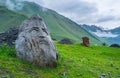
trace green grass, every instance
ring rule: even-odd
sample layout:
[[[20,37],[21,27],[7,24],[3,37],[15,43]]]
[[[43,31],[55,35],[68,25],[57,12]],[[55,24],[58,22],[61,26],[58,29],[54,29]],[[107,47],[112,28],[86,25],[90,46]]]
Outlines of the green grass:
[[[120,78],[120,49],[118,48],[113,48],[101,46],[91,46],[90,48],[82,46],[77,44],[71,45],[65,45],[56,43],[57,48],[59,52],[59,57],[58,64],[57,68],[43,68],[43,69],[36,67],[29,63],[19,59],[15,57],[16,53],[14,47],[12,47],[4,46],[0,47],[0,76],[4,75],[8,78],[12,77],[19,78],[100,78],[98,77],[102,74],[106,74],[106,78],[110,78],[109,76],[111,76],[111,78],[116,78]]]

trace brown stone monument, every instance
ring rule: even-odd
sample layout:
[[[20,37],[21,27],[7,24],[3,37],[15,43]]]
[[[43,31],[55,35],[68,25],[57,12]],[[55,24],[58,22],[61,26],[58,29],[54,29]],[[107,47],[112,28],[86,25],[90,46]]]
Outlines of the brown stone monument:
[[[83,43],[83,45],[87,46],[85,47],[90,47],[89,38],[87,37],[82,37]]]

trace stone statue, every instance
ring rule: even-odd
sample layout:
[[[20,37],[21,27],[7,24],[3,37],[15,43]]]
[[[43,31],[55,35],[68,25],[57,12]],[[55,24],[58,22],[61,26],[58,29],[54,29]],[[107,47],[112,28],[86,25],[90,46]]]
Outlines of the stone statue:
[[[33,64],[38,66],[42,68],[45,67],[56,67],[57,65],[57,61],[58,53],[51,38],[47,28],[43,20],[37,15],[33,15],[27,20],[25,20],[21,26],[21,28],[19,30],[19,34],[17,39],[15,43],[16,45],[17,57],[22,58],[20,59],[26,60],[32,63]]]

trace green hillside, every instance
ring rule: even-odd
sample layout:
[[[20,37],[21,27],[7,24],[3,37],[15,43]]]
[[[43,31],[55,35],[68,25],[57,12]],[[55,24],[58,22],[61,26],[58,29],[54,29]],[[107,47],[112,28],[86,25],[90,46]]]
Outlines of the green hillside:
[[[22,15],[9,10],[5,7],[1,6],[0,7],[0,32],[2,32],[9,28],[13,27],[17,27],[21,25],[19,24],[23,23],[21,22],[27,18],[27,16]]]
[[[36,14],[36,13],[40,15],[45,21],[47,25],[50,32],[55,39],[61,40],[63,38],[67,38],[65,37],[69,38],[78,43],[79,42],[80,44],[82,40],[80,39],[85,36],[86,36],[90,38],[91,39],[91,43],[96,44],[100,44],[101,42],[97,38],[93,36],[77,24],[69,19],[63,16],[52,10],[42,7],[41,6],[31,2],[24,2],[24,6],[22,10],[18,11],[17,9],[16,11],[21,13],[28,14],[30,17],[32,14]]]
[[[3,30],[10,27],[19,26],[21,23],[26,17],[22,16],[24,15],[19,15],[21,14],[25,14],[29,16],[31,16],[33,14],[39,14],[44,20],[47,25],[50,32],[53,38],[58,39],[56,40],[60,40],[64,38],[69,38],[75,42],[77,43],[81,43],[82,41],[82,37],[86,36],[90,38],[91,45],[92,44],[99,44],[103,43],[99,40],[100,39],[96,37],[91,34],[85,30],[80,26],[74,22],[67,18],[63,16],[52,10],[42,7],[41,6],[31,2],[23,2],[24,6],[22,9],[23,10],[20,10],[14,9],[14,11],[21,13],[19,14],[13,12],[6,9],[5,8],[4,13],[5,14],[1,13],[2,18],[0,18],[1,19],[0,23],[1,27],[2,27],[0,31],[5,31]],[[11,18],[9,17],[14,16],[14,19],[13,17]],[[10,12],[12,13],[7,13]],[[15,1],[14,2],[15,4]],[[5,18],[7,19],[4,19]]]
[[[1,47],[0,50],[0,77],[3,78],[2,76],[4,76],[4,78],[98,78],[101,76],[99,75],[105,74],[106,77],[104,78],[120,78],[120,57],[119,59],[120,53],[120,48],[112,48],[100,46],[93,46],[89,48],[77,44],[71,45],[64,45],[56,43],[57,48],[59,52],[59,58],[58,63],[59,61],[57,68],[44,68],[42,69],[34,66],[29,63],[28,63],[17,58],[16,59],[16,54],[14,48],[9,47],[5,46]]]

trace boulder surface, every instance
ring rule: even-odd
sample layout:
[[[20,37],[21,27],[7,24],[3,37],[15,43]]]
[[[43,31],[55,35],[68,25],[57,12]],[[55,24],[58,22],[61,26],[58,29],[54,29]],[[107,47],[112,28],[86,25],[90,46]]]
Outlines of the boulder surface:
[[[35,65],[36,65],[42,68],[45,67],[56,67],[57,65],[57,59],[58,53],[51,38],[47,28],[43,20],[37,15],[32,15],[29,19],[24,21],[19,30],[19,34],[17,39],[15,43],[16,43],[17,58],[18,57],[22,59],[30,62]]]

